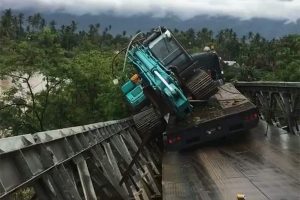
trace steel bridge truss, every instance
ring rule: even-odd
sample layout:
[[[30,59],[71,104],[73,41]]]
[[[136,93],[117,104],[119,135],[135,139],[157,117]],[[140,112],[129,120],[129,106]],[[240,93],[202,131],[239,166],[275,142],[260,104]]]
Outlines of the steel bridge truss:
[[[82,126],[5,138],[0,140],[0,199],[11,199],[11,196],[26,190],[38,199],[45,200],[72,200],[121,199],[130,199],[143,200],[161,198],[161,160],[162,148],[153,140],[144,146],[145,139],[149,136],[144,129],[137,129],[132,118],[120,120],[104,122]],[[237,88],[256,103],[263,119],[280,127],[287,126],[292,133],[299,134],[300,99],[300,83],[260,82],[239,82],[235,84]],[[159,128],[153,128],[157,133]]]
[[[35,196],[42,200],[79,200],[84,199],[88,200],[105,199],[149,199],[161,196],[161,171],[160,166],[161,160],[161,149],[155,144],[149,144],[143,148],[125,181],[120,185],[123,174],[142,142],[142,136],[136,129],[131,118],[122,120],[106,122],[58,130],[42,132],[37,133],[1,139],[0,142],[0,199],[10,199],[10,195],[19,189],[30,188]]]
[[[287,128],[289,132],[299,135],[300,133],[299,129],[300,109],[300,82],[260,82],[237,82],[235,85],[241,92],[252,100],[256,104],[260,111],[261,118],[274,125],[281,128]]]

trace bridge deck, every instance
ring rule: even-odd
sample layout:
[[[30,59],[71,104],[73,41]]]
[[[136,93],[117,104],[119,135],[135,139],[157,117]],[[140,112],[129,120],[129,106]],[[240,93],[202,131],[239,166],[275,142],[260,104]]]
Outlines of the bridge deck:
[[[245,194],[247,199],[256,199],[254,200],[269,199],[275,200],[284,199],[295,200],[300,198],[300,137],[285,133],[279,129],[274,127],[269,127],[268,135],[265,137],[266,127],[265,123],[260,122],[258,127],[247,133],[232,137],[183,152],[165,152],[163,159],[163,170],[162,174],[163,182],[163,199],[167,200],[186,199],[190,200],[197,199],[213,200],[222,199],[235,200],[238,193]]]

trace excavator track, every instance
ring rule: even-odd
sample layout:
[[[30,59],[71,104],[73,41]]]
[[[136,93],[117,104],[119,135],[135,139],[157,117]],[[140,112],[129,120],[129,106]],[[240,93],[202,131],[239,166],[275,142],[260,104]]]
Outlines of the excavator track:
[[[206,99],[215,94],[218,90],[217,85],[211,78],[204,70],[199,70],[191,79],[187,81],[186,86],[190,91],[192,94],[194,98],[199,100],[202,99]]]
[[[146,133],[153,132],[155,129],[155,132],[159,132],[156,130],[162,130],[165,128],[165,124],[164,121],[159,113],[153,108],[149,108],[133,116],[133,119],[135,123],[136,127],[140,133],[144,134]]]

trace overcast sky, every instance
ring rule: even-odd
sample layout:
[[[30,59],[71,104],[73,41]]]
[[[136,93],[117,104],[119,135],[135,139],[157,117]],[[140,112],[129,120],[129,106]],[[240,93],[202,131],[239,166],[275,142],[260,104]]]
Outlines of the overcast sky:
[[[148,14],[157,17],[162,17],[168,14],[173,14],[183,19],[187,19],[197,15],[224,16],[228,16],[237,17],[241,19],[250,19],[254,17],[259,17],[271,19],[283,19],[289,21],[289,22],[298,20],[300,17],[300,0],[0,0],[0,9],[12,8],[15,9],[33,9],[40,12],[47,11],[59,11],[67,13],[80,15],[83,14],[95,14],[108,13],[121,16],[129,16],[137,14]]]

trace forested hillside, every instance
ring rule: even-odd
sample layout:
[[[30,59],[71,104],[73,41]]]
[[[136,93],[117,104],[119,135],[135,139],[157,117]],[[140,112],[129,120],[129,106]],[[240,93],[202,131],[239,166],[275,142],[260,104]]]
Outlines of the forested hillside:
[[[43,12],[43,17],[48,21],[55,20],[58,25],[69,24],[72,20],[76,21],[79,29],[82,30],[88,30],[88,25],[94,23],[100,22],[102,26],[113,26],[109,33],[115,35],[125,30],[130,34],[132,34],[137,30],[147,31],[158,25],[165,26],[171,29],[176,28],[184,31],[192,27],[198,31],[205,27],[212,30],[216,33],[225,28],[231,28],[236,32],[238,36],[246,35],[250,31],[259,33],[268,39],[277,38],[285,35],[291,33],[295,34],[300,33],[300,21],[288,22],[284,20],[280,20],[259,18],[254,18],[246,20],[241,20],[238,18],[227,16],[213,16],[201,15],[188,19],[183,20],[176,16],[170,15],[163,17],[152,17],[146,14],[137,16],[116,16],[109,14],[89,15],[91,14],[80,15],[57,12]],[[34,11],[24,11],[25,16],[29,16],[34,14]]]
[[[89,24],[89,31],[78,30],[76,22],[58,27],[55,21],[48,22],[38,13],[25,18],[23,14],[14,15],[10,10],[5,10],[1,16],[0,23],[0,71],[1,79],[12,79],[12,86],[0,96],[0,130],[6,130],[6,133],[21,134],[78,125],[85,124],[127,116],[129,111],[119,90],[119,86],[113,85],[112,66],[112,60],[117,50],[125,48],[131,36],[126,34],[126,30],[117,35],[110,34],[111,26],[103,27],[99,24]],[[176,36],[189,51],[194,52],[201,51],[204,46],[212,46],[224,60],[235,60],[239,63],[239,67],[225,67],[227,80],[244,80],[248,81],[259,80],[300,81],[300,35],[289,35],[279,39],[267,40],[258,34],[252,32],[240,38],[232,29],[225,29],[215,34],[210,30],[204,28],[198,32],[191,29],[186,31],[172,30]],[[45,84],[42,91],[34,92],[34,85],[30,84],[30,79],[37,74],[41,75]],[[122,69],[122,58],[118,58],[114,66],[117,76],[122,77],[122,73],[117,71]]]

